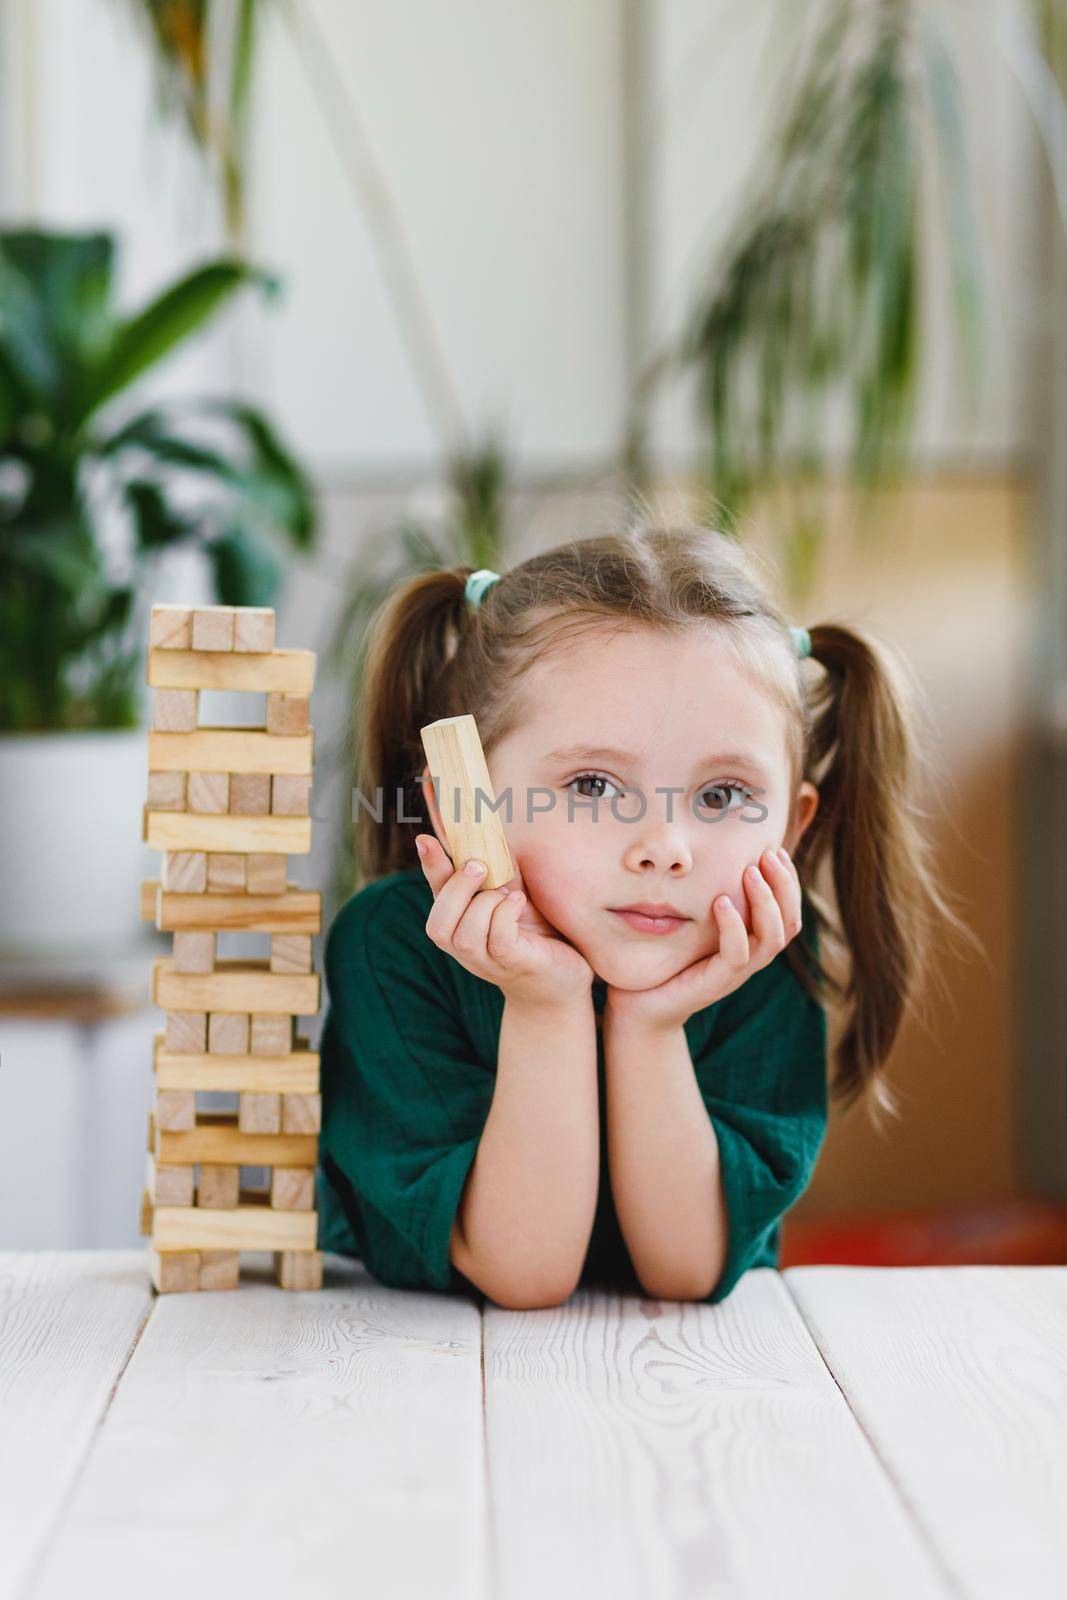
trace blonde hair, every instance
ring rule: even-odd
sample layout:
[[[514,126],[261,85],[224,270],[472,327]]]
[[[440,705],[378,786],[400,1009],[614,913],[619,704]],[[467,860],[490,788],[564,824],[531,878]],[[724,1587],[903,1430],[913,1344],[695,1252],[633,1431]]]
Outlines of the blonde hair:
[[[920,738],[903,661],[857,628],[828,622],[810,627],[811,657],[798,660],[786,618],[759,575],[757,561],[728,535],[692,522],[660,524],[641,513],[623,531],[564,543],[519,563],[489,588],[476,610],[464,599],[469,567],[421,572],[400,583],[382,603],[368,630],[356,735],[356,769],[362,794],[383,796],[382,821],[361,808],[356,823],[357,888],[385,874],[417,865],[414,836],[431,828],[421,775],[425,760],[419,728],[434,719],[472,712],[487,756],[524,718],[523,683],[529,665],[595,629],[651,628],[670,634],[713,625],[759,688],[785,710],[792,797],[804,778],[819,788],[819,805],[794,854],[806,901],[803,929],[785,948],[790,966],[810,995],[845,1011],[830,1088],[845,1108],[864,1095],[870,1112],[898,1113],[883,1070],[907,1009],[914,1002],[937,931],[949,926],[973,938],[945,899],[915,797]],[[832,882],[837,916],[813,887],[824,865]],[[827,944],[849,959],[848,982],[832,976]]]

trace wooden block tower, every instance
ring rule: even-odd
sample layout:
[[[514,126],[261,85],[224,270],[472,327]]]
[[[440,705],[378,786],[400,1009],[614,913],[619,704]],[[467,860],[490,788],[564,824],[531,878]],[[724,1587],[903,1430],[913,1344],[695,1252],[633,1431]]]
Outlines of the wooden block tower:
[[[146,682],[155,690],[143,838],[163,853],[161,881],[142,885],[142,915],[173,936],[172,955],[153,963],[152,999],[166,1014],[165,1032],[154,1041],[155,1103],[149,1122],[147,1168],[141,1227],[150,1240],[150,1275],[158,1292],[237,1287],[241,1250],[272,1250],[280,1285],[292,1289],[319,1288],[323,1277],[313,1188],[321,1117],[318,1056],[295,1032],[296,1017],[318,1013],[321,981],[312,964],[312,936],[321,929],[321,895],[288,883],[288,856],[310,850],[313,735],[308,719],[315,653],[274,648],[275,613],[267,608],[156,606],[152,609]],[[241,690],[266,694],[265,727],[200,727],[201,690]],[[217,960],[217,937],[249,931],[269,938],[269,954],[257,960]],[[237,1110],[211,1113],[198,1107],[197,1091],[236,1094]],[[242,1168],[267,1169],[269,1189],[245,1187]]]

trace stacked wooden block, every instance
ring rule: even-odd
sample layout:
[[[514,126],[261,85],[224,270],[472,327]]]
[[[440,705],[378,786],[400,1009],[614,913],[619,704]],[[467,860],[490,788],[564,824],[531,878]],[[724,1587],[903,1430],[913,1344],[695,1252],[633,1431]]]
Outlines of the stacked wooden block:
[[[318,1288],[323,1277],[313,1190],[321,1115],[318,1056],[295,1033],[296,1018],[319,1012],[320,980],[312,965],[312,937],[321,928],[321,895],[288,883],[288,856],[309,852],[313,738],[307,717],[316,661],[311,651],[274,649],[275,612],[257,608],[155,606],[152,610],[147,682],[155,690],[143,837],[163,853],[162,880],[142,885],[142,915],[173,936],[172,955],[153,964],[152,999],[166,1014],[166,1029],[154,1042],[155,1104],[150,1119],[142,1230],[151,1240],[150,1272],[157,1291],[237,1287],[241,1250],[272,1250],[280,1284],[286,1288]],[[209,690],[241,690],[267,695],[263,727],[201,727],[200,694]],[[218,937],[237,932],[263,934],[270,950],[257,960],[219,960]],[[196,1095],[220,1091],[237,1100],[233,1111],[202,1110]],[[241,1170],[267,1170],[269,1189],[246,1187]]]

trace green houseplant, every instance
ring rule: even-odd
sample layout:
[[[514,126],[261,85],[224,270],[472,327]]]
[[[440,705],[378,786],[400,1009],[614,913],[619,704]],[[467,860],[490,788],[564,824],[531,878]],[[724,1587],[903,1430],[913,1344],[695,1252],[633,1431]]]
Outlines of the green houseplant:
[[[115,414],[133,383],[194,334],[243,286],[275,290],[272,277],[235,259],[212,260],[176,282],[133,316],[119,315],[113,304],[114,240],[106,233],[66,234],[16,229],[0,233],[0,798],[6,822],[0,837],[0,953],[32,955],[46,948],[119,943],[136,910],[138,816],[144,785],[144,748],[140,722],[146,619],[161,556],[180,544],[201,550],[220,604],[273,604],[286,552],[312,546],[315,525],[309,484],[262,414],[240,402],[214,396]]]
[[[267,273],[227,258],[202,265],[130,318],[119,316],[112,304],[114,243],[107,233],[66,235],[27,230],[0,232],[0,732],[129,727],[139,719],[137,682],[143,641],[138,612],[162,552],[186,541],[198,544],[209,562],[219,603],[271,604],[279,588],[281,543],[304,550],[313,543],[312,491],[262,414],[237,401],[209,398],[155,407],[109,425],[114,403],[139,378],[195,333],[243,286],[276,287]],[[109,526],[126,525],[125,552],[109,554]],[[212,426],[222,440],[196,436]]]

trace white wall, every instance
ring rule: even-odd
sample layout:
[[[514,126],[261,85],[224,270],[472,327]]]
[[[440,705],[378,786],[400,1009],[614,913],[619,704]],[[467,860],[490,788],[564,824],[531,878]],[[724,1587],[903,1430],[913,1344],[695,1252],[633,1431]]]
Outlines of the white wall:
[[[1004,49],[1020,50],[1019,34],[1030,8],[1016,0],[922,0],[915,12],[939,29],[957,65],[980,231],[988,262],[988,321],[985,376],[972,418],[954,401],[950,381],[953,340],[948,308],[942,201],[935,162],[924,161],[924,201],[935,223],[924,268],[927,303],[922,389],[917,419],[917,454],[927,462],[978,466],[1026,451],[1030,439],[1028,347],[1051,312],[1036,304],[1033,263],[1035,217],[1033,124]],[[801,43],[825,5],[753,0],[744,5],[702,0],[654,0],[653,63],[654,324],[659,338],[678,326],[706,269],[748,199],[756,169],[753,158],[797,79]],[[687,385],[658,406],[654,439],[666,463],[686,463],[702,448]]]
[[[584,0],[579,6],[560,0],[409,0],[395,8],[357,0],[300,0],[307,49],[318,42],[353,100],[375,161],[393,197],[469,432],[500,422],[521,471],[598,471],[617,447],[626,403],[628,269],[648,284],[649,343],[675,329],[708,253],[720,243],[749,180],[754,150],[797,54],[798,21],[817,12],[776,0]],[[249,297],[231,321],[153,380],[154,392],[209,383],[243,387],[270,408],[324,482],[432,473],[440,435],[428,417],[367,225],[328,133],[329,82],[308,75],[286,24],[268,11],[255,98],[249,252],[286,278],[285,302],[268,308]],[[221,243],[217,210],[179,136],[150,125],[151,78],[144,48],[119,0],[8,0],[4,18],[5,68],[17,91],[5,116],[6,221],[31,217],[51,226],[113,225],[122,234],[122,295],[132,304]],[[1032,218],[1029,117],[994,37],[1026,10],[1024,0],[930,0],[960,57],[970,137],[991,268],[989,365],[974,430],[952,415],[946,385],[949,324],[936,297],[921,426],[923,453],[932,460],[1014,456],[1027,442],[1027,341],[1040,337],[1042,312],[1029,289]],[[629,255],[624,116],[638,118],[637,155],[649,183],[644,263]],[[699,442],[684,390],[658,406],[653,437],[667,466],[691,460]],[[626,30],[642,40],[645,105],[623,104]],[[931,256],[930,284],[943,287],[943,262]]]

